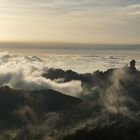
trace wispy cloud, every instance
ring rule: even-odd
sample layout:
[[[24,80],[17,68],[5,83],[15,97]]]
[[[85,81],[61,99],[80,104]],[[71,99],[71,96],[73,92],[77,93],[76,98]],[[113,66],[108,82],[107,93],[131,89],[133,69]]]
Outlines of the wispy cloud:
[[[0,3],[1,6],[0,7],[4,9],[7,8],[5,9],[20,8],[18,9],[22,8],[28,10],[36,10],[40,8],[41,9],[45,9],[46,11],[57,12],[63,13],[75,11],[82,10],[87,10],[99,8],[108,7],[108,8],[121,6],[125,6],[139,4],[139,1],[137,0],[129,1],[131,0],[99,0],[101,1],[97,0],[63,0],[19,0],[21,1],[15,0],[2,0]],[[100,10],[102,10],[101,8]]]
[[[4,28],[11,29],[9,30],[15,29],[15,32],[23,32],[24,36],[18,33],[15,34],[11,37],[20,38],[26,41],[25,36],[28,35],[28,39],[34,40],[36,39],[41,40],[60,41],[64,40],[72,42],[70,41],[94,42],[109,42],[110,40],[113,42],[126,42],[137,43],[139,42],[140,32],[139,26],[140,18],[140,1],[138,0],[78,0],[19,0],[0,0],[0,17],[1,19],[0,28],[2,32],[5,32],[6,36],[12,36],[8,34],[13,34],[13,32],[8,33],[8,31],[2,31]],[[9,24],[9,20],[14,23]],[[24,33],[25,29],[28,33],[25,33]],[[19,27],[24,27],[24,30]],[[28,31],[30,30],[30,34]]]

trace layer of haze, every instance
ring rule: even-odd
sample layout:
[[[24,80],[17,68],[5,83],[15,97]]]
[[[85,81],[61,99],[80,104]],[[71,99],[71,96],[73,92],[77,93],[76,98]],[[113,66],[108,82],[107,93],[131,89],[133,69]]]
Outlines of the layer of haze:
[[[131,43],[136,44],[140,43],[140,1],[138,0],[0,0],[0,41],[14,41],[14,42],[18,41],[45,42],[69,42],[92,43],[127,43],[127,44]]]

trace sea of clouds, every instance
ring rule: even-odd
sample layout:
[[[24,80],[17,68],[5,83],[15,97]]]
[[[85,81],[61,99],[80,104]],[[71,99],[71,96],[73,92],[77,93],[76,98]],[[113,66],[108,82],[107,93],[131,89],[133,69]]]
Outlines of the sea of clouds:
[[[87,99],[90,104],[91,102],[91,107],[93,106],[92,112],[96,116],[92,117],[87,114],[84,121],[80,121],[71,126],[64,131],[63,129],[57,128],[57,122],[61,122],[61,118],[59,113],[51,112],[48,114],[48,118],[42,126],[42,129],[47,130],[47,140],[51,134],[50,140],[54,140],[52,134],[54,129],[57,135],[71,133],[75,132],[80,129],[86,128],[87,126],[92,128],[101,124],[106,125],[106,123],[109,123],[107,119],[107,112],[115,113],[119,113],[124,115],[132,119],[137,119],[137,114],[130,110],[129,106],[127,106],[128,103],[135,104],[135,101],[128,95],[123,92],[124,90],[122,86],[119,81],[123,79],[127,80],[130,78],[123,69],[119,69],[114,72],[110,78],[112,85],[107,87],[106,89],[102,89],[97,85],[90,88],[84,89],[81,84],[81,81],[76,81],[74,80],[69,82],[63,83],[59,83],[55,81],[42,77],[42,74],[50,68],[60,68],[64,70],[70,69],[75,71],[79,73],[84,73],[88,72],[92,73],[93,71],[100,70],[104,71],[110,68],[122,67],[129,64],[129,61],[133,58],[124,56],[101,55],[103,56],[91,55],[58,55],[50,54],[45,57],[31,56],[15,54],[8,52],[0,52],[0,86],[6,85],[16,89],[33,90],[51,89],[56,90],[68,95],[77,96],[83,99]],[[94,103],[98,102],[102,108],[100,114],[96,114],[94,108]],[[140,61],[137,59],[137,68],[140,69]],[[100,95],[96,98],[93,97],[96,97],[92,95],[97,92]],[[83,97],[79,96],[79,95],[83,94]],[[25,107],[24,109],[29,109]]]
[[[0,86],[4,86],[6,85],[17,89],[34,90],[49,89],[53,89],[61,92],[66,94],[75,96],[82,91],[81,82],[82,81],[72,81],[64,83],[58,83],[49,79],[42,77],[42,74],[48,70],[50,68],[60,68],[64,70],[66,70],[70,69],[79,73],[94,72],[92,71],[99,70],[103,70],[103,71],[109,68],[121,67],[128,64],[130,58],[122,56],[101,56],[79,55],[55,55],[51,54],[46,56],[45,58],[41,58],[37,56],[28,56],[16,54],[10,54],[12,53],[5,51],[7,52],[1,52],[0,55]],[[137,62],[138,66],[136,67],[140,67],[140,61]]]

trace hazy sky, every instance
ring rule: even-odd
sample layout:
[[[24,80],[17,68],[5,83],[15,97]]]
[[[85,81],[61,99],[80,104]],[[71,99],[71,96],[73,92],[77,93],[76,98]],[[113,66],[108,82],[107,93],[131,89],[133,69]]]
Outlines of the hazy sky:
[[[0,0],[0,41],[30,41],[63,42],[69,42],[92,43],[140,43],[140,0]]]

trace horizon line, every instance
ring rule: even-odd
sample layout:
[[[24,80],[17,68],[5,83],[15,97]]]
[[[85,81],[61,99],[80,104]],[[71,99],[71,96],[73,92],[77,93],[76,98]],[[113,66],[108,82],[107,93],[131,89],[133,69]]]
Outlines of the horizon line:
[[[33,44],[32,45],[38,44],[43,45],[50,45],[48,44],[53,45],[63,45],[67,44],[78,45],[140,45],[140,43],[88,43],[74,42],[63,42],[59,41],[61,42],[57,41],[56,42],[54,41],[55,42],[51,41],[0,41],[0,44],[31,44],[29,45]]]

